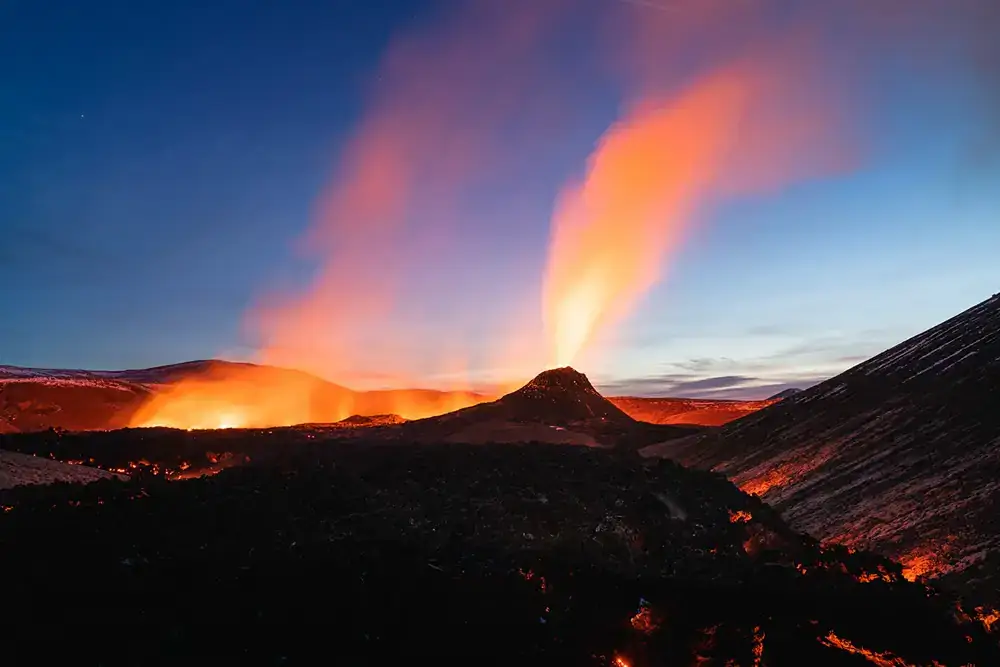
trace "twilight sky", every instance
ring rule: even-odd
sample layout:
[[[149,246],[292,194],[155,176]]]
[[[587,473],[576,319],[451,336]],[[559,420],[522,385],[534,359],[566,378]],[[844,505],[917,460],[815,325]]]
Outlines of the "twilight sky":
[[[666,91],[745,40],[744,25],[760,42],[787,31],[788,14],[809,16],[808,43],[821,55],[830,78],[811,82],[844,104],[855,158],[847,169],[809,174],[761,195],[720,198],[698,209],[662,261],[661,277],[576,365],[607,392],[756,398],[826,378],[988,297],[1000,288],[1000,126],[989,123],[1000,116],[1000,13],[989,0],[885,0],[871,16],[861,0],[808,3],[777,0],[731,0],[724,11],[703,11],[716,1],[566,0],[483,0],[403,0],[150,2],[13,0],[0,8],[0,364],[46,367],[133,368],[210,357],[254,359],[261,347],[297,346],[292,355],[270,355],[358,388],[402,381],[426,385],[485,384],[537,367],[531,353],[507,364],[522,340],[541,336],[541,293],[553,215],[567,182],[579,177],[602,134],[652,87]],[[653,48],[632,49],[634,25],[652,26]],[[295,335],[263,343],[276,321],[295,321]],[[661,50],[672,30],[682,30],[691,45]]]

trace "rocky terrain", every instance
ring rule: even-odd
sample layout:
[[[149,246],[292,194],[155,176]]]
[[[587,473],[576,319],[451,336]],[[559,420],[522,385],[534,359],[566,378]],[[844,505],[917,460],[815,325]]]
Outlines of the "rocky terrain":
[[[71,464],[45,458],[0,450],[0,489],[11,488],[22,485],[64,483],[88,483],[103,479],[124,478],[125,476],[90,466],[78,464]]]
[[[159,476],[0,491],[0,568],[14,576],[4,585],[5,651],[42,661],[69,644],[78,665],[213,662],[269,664],[315,664],[316,653],[355,656],[364,664],[421,657],[448,663],[473,654],[481,664],[675,665],[679,664],[800,665],[931,665],[998,664],[997,646],[982,622],[957,609],[953,600],[901,578],[901,567],[879,556],[821,545],[789,529],[773,510],[714,473],[686,470],[667,460],[647,460],[606,449],[535,444],[479,446],[305,442],[271,442],[272,459],[241,463],[210,478],[170,482]],[[244,443],[262,436],[235,432]]]
[[[926,575],[971,597],[983,597],[995,605],[1000,597],[1000,364],[1000,294],[830,380],[711,433],[665,443],[643,452],[726,474],[747,492],[755,493],[779,510],[793,527],[827,541],[877,551],[902,562],[910,579]]]

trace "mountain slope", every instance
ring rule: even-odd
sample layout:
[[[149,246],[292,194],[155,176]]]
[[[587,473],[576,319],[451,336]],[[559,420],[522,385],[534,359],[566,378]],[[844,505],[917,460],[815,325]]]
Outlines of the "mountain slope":
[[[50,375],[32,375],[11,372],[10,367],[0,367],[0,432],[36,431],[51,428],[82,430],[120,428],[129,425],[132,415],[154,395],[146,386],[123,381],[86,375],[73,375],[68,372]]]
[[[221,397],[252,415],[275,415],[275,425],[303,422],[334,422],[353,414],[374,415],[397,413],[412,419],[442,413],[482,402],[488,397],[470,392],[446,392],[416,389],[358,392],[301,371],[262,365],[215,360],[200,360],[150,368],[110,371],[23,368],[0,365],[0,432],[37,431],[52,427],[70,430],[103,430],[149,423],[169,425],[175,422],[182,423],[190,406],[211,404]],[[274,407],[278,398],[289,405]]]
[[[59,482],[78,483],[87,483],[103,479],[128,479],[124,476],[93,467],[65,463],[48,459],[19,453],[0,450],[0,490],[28,484],[50,484]]]
[[[614,446],[625,443],[634,448],[653,442],[696,432],[698,428],[649,424],[635,420],[594,389],[586,376],[570,367],[544,371],[521,388],[498,399],[439,416],[412,422],[400,430],[401,437],[427,441],[440,441],[474,443],[499,442],[541,442],[595,446]]]
[[[948,575],[943,582],[997,593],[1000,569],[1000,370],[1000,294],[830,380],[704,436],[671,442],[645,450],[645,454],[671,457],[683,463],[722,472],[781,511],[793,527],[823,539],[861,548],[869,548],[904,562],[909,577]]]
[[[772,404],[775,400],[726,400],[652,397],[607,397],[611,402],[636,420],[657,424],[678,424],[708,426],[719,426],[751,414]]]
[[[779,392],[769,397],[768,401],[781,400],[793,396],[801,392],[803,390],[799,388],[790,388]]]

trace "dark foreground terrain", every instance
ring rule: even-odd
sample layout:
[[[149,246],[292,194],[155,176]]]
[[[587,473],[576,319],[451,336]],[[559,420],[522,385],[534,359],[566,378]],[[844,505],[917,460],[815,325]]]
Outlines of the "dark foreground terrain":
[[[839,547],[827,549],[787,528],[777,514],[715,473],[687,470],[668,460],[646,460],[605,449],[534,445],[298,444],[267,460],[244,461],[211,477],[176,482],[139,473],[129,481],[107,480],[85,485],[26,486],[0,492],[0,569],[5,575],[2,624],[4,664],[40,664],[52,653],[72,656],[71,664],[382,664],[394,656],[448,662],[469,655],[475,664],[682,665],[997,665],[1000,656],[983,623],[960,612],[953,601],[901,576],[901,567],[880,557]]]
[[[414,389],[355,391],[302,372],[275,367],[218,360],[202,360],[144,369],[117,371],[98,371],[24,368],[0,365],[0,433],[40,431],[53,428],[76,431],[120,429],[132,425],[171,424],[169,409],[165,419],[154,419],[165,398],[197,392],[199,397],[225,395],[260,418],[243,426],[264,426],[335,422],[351,415],[374,416],[394,413],[410,419],[441,415],[498,398],[475,392]],[[774,403],[776,399],[760,401],[735,401],[676,398],[610,397],[611,403],[635,420],[657,424],[717,426],[739,418]],[[291,394],[300,398],[287,411],[267,412],[275,396]]]

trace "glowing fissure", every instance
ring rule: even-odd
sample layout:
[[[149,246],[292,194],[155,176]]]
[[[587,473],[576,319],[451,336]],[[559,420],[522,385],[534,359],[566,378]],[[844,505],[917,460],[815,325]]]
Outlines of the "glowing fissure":
[[[856,655],[860,656],[878,667],[917,667],[890,652],[876,652],[856,645],[850,641],[840,637],[831,631],[825,638],[821,638],[820,642],[825,646],[838,649]]]

